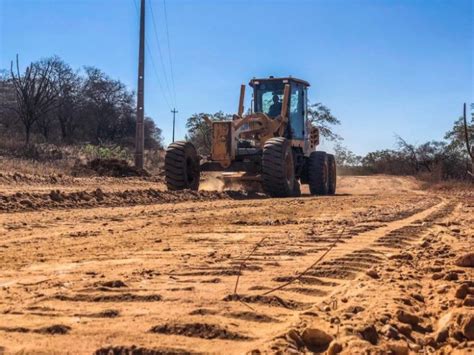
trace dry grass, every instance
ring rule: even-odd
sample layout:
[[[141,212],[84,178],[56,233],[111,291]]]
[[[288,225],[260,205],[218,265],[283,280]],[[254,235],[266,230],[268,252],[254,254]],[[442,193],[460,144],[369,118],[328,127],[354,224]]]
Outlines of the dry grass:
[[[423,189],[428,190],[435,193],[440,195],[455,196],[462,196],[465,198],[474,198],[474,180],[470,181],[465,181],[450,180],[434,183],[429,183],[425,182],[422,186]]]
[[[441,190],[445,191],[454,190],[473,190],[474,188],[474,179],[471,181],[467,181],[451,180],[439,182],[432,184],[427,184],[426,186],[431,189],[436,190]]]
[[[0,172],[13,174],[16,173],[32,175],[70,175],[73,164],[74,163],[69,160],[39,161],[30,159],[26,159],[5,157],[0,157]]]
[[[9,174],[19,173],[22,174],[46,176],[52,175],[65,176],[72,176],[73,168],[75,164],[79,163],[84,164],[94,158],[85,154],[81,146],[65,146],[44,145],[32,147],[30,154],[22,154],[17,150],[12,154],[7,154],[0,152],[0,173]],[[145,151],[145,169],[152,175],[158,175],[161,171],[164,160],[164,151],[157,151]],[[132,159],[126,159],[132,166],[133,163]]]

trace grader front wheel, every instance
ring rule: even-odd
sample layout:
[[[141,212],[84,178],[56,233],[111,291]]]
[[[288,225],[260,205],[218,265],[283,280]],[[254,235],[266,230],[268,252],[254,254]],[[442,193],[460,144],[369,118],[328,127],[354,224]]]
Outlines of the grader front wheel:
[[[262,164],[262,168],[263,188],[266,193],[273,197],[290,197],[299,191],[294,185],[298,183],[295,178],[295,175],[292,150],[289,141],[281,136],[277,138],[272,138],[266,141],[263,149]]]
[[[170,144],[166,152],[165,159],[165,171],[166,183],[168,190],[183,190],[185,189],[198,190],[199,186],[200,174],[199,159],[195,147],[189,142],[180,141]]]

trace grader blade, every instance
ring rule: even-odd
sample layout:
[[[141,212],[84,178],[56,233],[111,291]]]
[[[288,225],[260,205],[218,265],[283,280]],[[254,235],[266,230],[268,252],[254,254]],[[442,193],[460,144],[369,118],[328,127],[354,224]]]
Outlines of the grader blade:
[[[246,173],[244,172],[223,172],[219,178],[224,182],[224,189],[234,189],[240,187],[246,190],[251,191],[257,191],[261,190],[261,184],[262,180],[260,175]]]

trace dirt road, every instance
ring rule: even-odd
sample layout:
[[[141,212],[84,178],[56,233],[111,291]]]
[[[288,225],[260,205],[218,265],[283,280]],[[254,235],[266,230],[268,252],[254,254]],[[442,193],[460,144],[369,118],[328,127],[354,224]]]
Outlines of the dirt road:
[[[300,351],[309,345],[298,336],[306,329],[321,329],[353,347],[402,345],[414,351],[427,347],[466,351],[472,343],[462,337],[429,344],[426,337],[436,337],[440,319],[447,314],[472,314],[472,307],[453,296],[460,284],[472,282],[472,269],[456,267],[453,262],[456,256],[473,246],[474,198],[442,196],[420,190],[417,182],[408,178],[378,177],[345,177],[339,180],[339,195],[332,197],[312,197],[269,199],[259,195],[206,192],[165,199],[160,182],[146,182],[145,187],[156,192],[143,200],[133,197],[140,184],[135,180],[94,182],[87,203],[76,205],[73,199],[48,200],[49,190],[34,182],[4,183],[0,188],[4,195],[5,212],[0,215],[0,352],[86,353],[118,353],[136,346],[144,353],[148,351],[243,353],[258,349],[262,351]],[[383,327],[397,321],[399,309],[418,314],[423,331],[412,328],[408,337],[398,327],[399,339],[384,337]],[[52,182],[52,188],[71,193],[75,187],[70,183]],[[363,329],[372,325],[376,330],[377,341],[368,343]],[[330,248],[329,254],[297,280],[293,279],[320,258]],[[91,185],[85,183],[75,188],[87,190]],[[456,274],[453,280],[444,277],[450,272]],[[269,291],[294,280],[280,290]],[[434,281],[433,273],[444,273]],[[94,191],[101,188],[102,200]],[[21,203],[27,197],[31,203]]]

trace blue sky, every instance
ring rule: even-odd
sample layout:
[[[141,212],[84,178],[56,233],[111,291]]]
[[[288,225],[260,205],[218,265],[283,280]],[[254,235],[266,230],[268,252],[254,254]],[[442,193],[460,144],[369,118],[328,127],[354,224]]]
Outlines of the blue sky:
[[[463,102],[473,102],[473,2],[468,0],[439,1],[435,0],[315,0],[311,1],[191,0],[167,0],[167,12],[178,114],[177,137],[185,137],[185,118],[196,112],[236,112],[240,85],[253,77],[293,75],[311,82],[310,99],[327,105],[343,124],[335,130],[346,139],[343,143],[359,155],[376,149],[393,148],[395,133],[414,143],[441,138],[461,112]],[[21,64],[56,54],[77,69],[86,64],[96,66],[135,89],[137,65],[138,14],[133,0],[0,0],[0,68],[9,68],[11,59],[19,52]],[[164,131],[166,142],[171,140],[171,107],[173,98],[162,0],[147,0],[147,6],[153,9],[170,90],[167,86],[161,64],[150,11],[147,20],[148,43],[157,71],[153,69],[151,55],[147,52],[145,110]],[[168,104],[163,95],[168,95]]]

